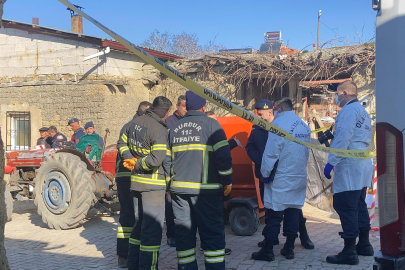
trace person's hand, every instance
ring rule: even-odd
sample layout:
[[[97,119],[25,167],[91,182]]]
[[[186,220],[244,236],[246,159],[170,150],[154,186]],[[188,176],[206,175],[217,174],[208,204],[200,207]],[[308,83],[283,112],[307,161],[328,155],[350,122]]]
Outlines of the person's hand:
[[[224,188],[224,195],[227,196],[229,195],[232,189],[232,184],[230,185],[225,185]]]
[[[268,178],[269,177],[262,177],[262,182],[267,184],[268,183],[270,182]]]
[[[241,143],[236,137],[236,136],[233,138],[237,144],[237,146],[243,148],[242,144]]]
[[[123,163],[124,167],[132,171],[133,170],[134,170],[136,162],[137,162],[137,158],[133,157],[135,158],[129,159],[125,159]]]
[[[324,174],[327,179],[331,179],[331,174],[330,174],[334,167],[335,166],[330,165],[332,164],[327,163],[325,166],[324,170]]]

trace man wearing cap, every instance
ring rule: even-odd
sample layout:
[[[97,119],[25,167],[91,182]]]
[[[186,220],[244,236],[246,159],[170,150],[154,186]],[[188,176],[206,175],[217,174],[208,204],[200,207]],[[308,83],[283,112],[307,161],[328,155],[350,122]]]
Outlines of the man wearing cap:
[[[248,155],[255,164],[255,176],[260,180],[259,184],[261,200],[264,204],[263,193],[264,195],[264,184],[262,180],[261,169],[262,159],[268,138],[268,131],[254,124],[246,146],[246,150]],[[257,102],[255,106],[256,114],[258,116],[262,119],[270,123],[274,120],[273,109],[273,102],[267,99],[264,99]],[[314,249],[314,245],[310,239],[307,232],[305,224],[306,220],[303,216],[302,210],[300,210],[299,228],[301,244],[307,249]],[[263,247],[265,243],[265,240],[258,243],[258,247]],[[278,244],[278,239],[277,241],[273,244]],[[264,234],[267,232],[263,232]]]
[[[117,229],[117,244],[118,266],[120,268],[127,268],[127,261],[129,242],[130,235],[135,222],[134,205],[132,200],[130,188],[131,184],[131,171],[123,165],[124,160],[118,150],[116,161],[116,176],[115,180],[117,185],[117,191],[120,204],[120,212],[119,223],[120,225]],[[137,118],[145,114],[144,113],[152,104],[147,101],[142,101],[138,106],[137,112],[130,121],[125,124],[120,131],[119,138],[121,138],[126,131],[127,127]]]
[[[73,118],[68,121],[68,124],[71,128],[74,133],[71,138],[71,141],[75,143],[76,145],[79,141],[80,137],[86,134],[84,129],[80,127],[79,121],[77,118]]]
[[[103,147],[104,143],[103,139],[100,135],[95,132],[94,125],[92,121],[86,123],[84,128],[86,132],[87,135],[90,135],[94,134],[99,135],[99,144],[101,148]]]
[[[130,123],[118,141],[117,146],[121,155],[124,160],[123,165],[127,168],[131,170],[131,191],[133,198],[135,219],[135,223],[132,229],[129,240],[129,248],[127,260],[127,265],[129,270],[142,269],[157,269],[157,266],[162,236],[162,232],[164,220],[164,214],[165,194],[167,185],[166,176],[168,172],[168,168],[164,169],[163,164],[166,158],[167,148],[167,126],[165,120],[168,117],[172,104],[170,100],[162,96],[158,96],[154,100],[150,109],[146,110],[144,115],[136,118]]]
[[[45,127],[43,127],[39,129],[40,134],[40,138],[38,138],[36,146],[37,145],[41,145],[45,148],[51,148],[51,146],[47,141],[48,136],[49,138],[49,134],[48,132],[49,128]]]
[[[230,194],[232,187],[232,160],[229,146],[225,133],[217,121],[206,116],[204,112],[206,100],[187,90],[186,95],[186,102],[187,112],[184,118],[174,124],[169,132],[169,147],[168,154],[171,159],[171,174],[170,189],[172,196],[172,202],[175,219],[175,228],[176,246],[178,261],[178,269],[198,269],[196,258],[196,232],[198,228],[201,241],[201,246],[204,251],[205,259],[205,266],[207,270],[220,269],[225,270],[225,241],[224,224],[222,208],[222,196]]]

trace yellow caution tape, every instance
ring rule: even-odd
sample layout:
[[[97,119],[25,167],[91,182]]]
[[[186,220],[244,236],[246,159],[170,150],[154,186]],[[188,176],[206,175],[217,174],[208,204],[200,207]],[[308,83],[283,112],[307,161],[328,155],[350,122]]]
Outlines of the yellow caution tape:
[[[102,24],[74,6],[68,0],[57,0],[87,19],[124,46],[147,63],[150,64],[167,76],[198,95],[226,110],[249,121],[258,126],[288,140],[313,149],[339,156],[351,158],[369,159],[375,157],[375,152],[360,150],[344,150],[329,148],[304,142],[294,137],[287,132],[245,110],[222,97],[216,93],[192,80],[172,67],[169,66],[157,58],[154,57],[108,28],[103,25]]]
[[[329,128],[333,125],[328,125],[330,126],[324,126],[326,127],[319,128],[315,130],[311,131],[311,134],[317,133],[323,131],[324,131],[328,129],[331,129]]]

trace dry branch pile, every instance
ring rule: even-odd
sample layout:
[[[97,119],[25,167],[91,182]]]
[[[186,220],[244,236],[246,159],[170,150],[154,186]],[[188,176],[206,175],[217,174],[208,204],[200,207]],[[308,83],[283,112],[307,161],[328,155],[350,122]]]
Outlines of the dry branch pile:
[[[246,80],[250,81],[254,78],[258,78],[257,83],[268,84],[272,85],[271,91],[283,85],[293,78],[302,81],[327,80],[343,76],[350,76],[358,67],[372,68],[375,63],[375,49],[374,45],[360,45],[356,46],[338,47],[318,51],[302,53],[287,57],[269,54],[207,54],[200,58],[184,59],[174,64],[175,68],[179,69],[182,73],[202,73],[214,81],[218,85],[227,82],[233,84],[237,88]]]

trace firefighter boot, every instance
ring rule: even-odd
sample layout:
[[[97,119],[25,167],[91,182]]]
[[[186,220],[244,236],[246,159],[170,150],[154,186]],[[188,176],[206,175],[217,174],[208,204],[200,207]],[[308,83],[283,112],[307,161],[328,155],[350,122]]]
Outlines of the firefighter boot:
[[[265,243],[265,239],[261,240],[263,241],[258,242],[258,247],[263,247]],[[279,245],[279,240],[277,240],[279,239],[275,240],[273,245]]]
[[[359,240],[356,246],[356,250],[358,255],[367,256],[372,256],[374,255],[374,251],[372,246],[369,241],[369,230],[367,229],[360,229],[359,238]]]
[[[127,268],[127,259],[119,256],[118,259],[118,268]]]
[[[260,251],[252,253],[251,258],[255,260],[268,261],[274,261],[275,259],[273,251],[274,240],[266,239],[265,240],[264,246],[263,246]]]
[[[299,229],[299,236],[301,243],[302,246],[306,249],[314,249],[314,245],[312,241],[311,241],[307,232],[307,231],[306,227],[305,222],[300,222]]]
[[[284,247],[280,250],[280,254],[286,257],[286,259],[294,259],[294,250],[293,252],[295,240],[296,236],[287,236],[287,238]]]
[[[358,256],[356,252],[356,245],[355,247],[356,242],[356,238],[345,238],[344,241],[344,247],[342,251],[337,255],[331,255],[326,258],[326,262],[333,264],[339,264],[356,265],[359,263]]]

